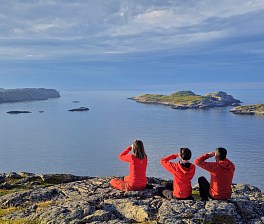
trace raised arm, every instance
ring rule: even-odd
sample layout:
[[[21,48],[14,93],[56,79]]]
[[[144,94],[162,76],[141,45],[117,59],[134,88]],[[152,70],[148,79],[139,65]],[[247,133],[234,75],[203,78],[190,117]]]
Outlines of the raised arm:
[[[202,155],[194,160],[194,164],[210,172],[211,171],[214,169],[216,163],[214,162],[206,162],[204,161],[210,158],[215,156],[215,152],[209,152],[211,153],[207,153]]]
[[[168,171],[173,174],[175,173],[176,168],[176,164],[172,162],[169,161],[175,159],[178,157],[178,154],[173,154],[169,156],[167,156],[161,159],[161,161],[160,161],[163,167]]]
[[[128,153],[132,150],[132,147],[130,146],[128,146],[119,156],[118,158],[122,161],[129,162],[131,161],[131,154]]]

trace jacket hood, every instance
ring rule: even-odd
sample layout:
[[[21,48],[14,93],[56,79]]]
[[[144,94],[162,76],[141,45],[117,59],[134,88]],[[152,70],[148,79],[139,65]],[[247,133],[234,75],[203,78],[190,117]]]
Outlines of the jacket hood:
[[[184,174],[190,173],[194,173],[195,171],[195,166],[192,164],[190,164],[190,168],[183,167],[180,163],[179,161],[178,164],[178,169]]]
[[[230,160],[226,159],[221,161],[218,161],[218,164],[221,168],[229,170],[232,169],[234,169],[234,165]]]

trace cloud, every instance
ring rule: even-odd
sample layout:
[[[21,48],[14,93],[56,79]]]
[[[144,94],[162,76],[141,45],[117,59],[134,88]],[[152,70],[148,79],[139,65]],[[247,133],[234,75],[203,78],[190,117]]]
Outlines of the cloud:
[[[252,41],[248,36],[264,36],[264,30],[260,29],[264,24],[264,2],[259,0],[241,0],[238,5],[237,0],[225,0],[218,2],[210,0],[168,1],[144,0],[140,1],[120,0],[106,0],[88,1],[78,0],[74,1],[64,0],[53,1],[49,0],[23,1],[16,0],[2,2],[0,10],[0,41],[0,59],[25,58],[36,59],[59,58],[67,56],[80,57],[95,55],[119,55],[160,51],[160,52],[173,51],[177,54],[187,52],[195,54],[208,50],[208,46],[215,46],[212,44],[223,44],[221,49],[227,51],[231,44],[238,49],[252,53],[263,54],[260,48],[264,46],[259,42],[253,49],[248,47],[244,40]],[[235,43],[236,39],[241,42]]]

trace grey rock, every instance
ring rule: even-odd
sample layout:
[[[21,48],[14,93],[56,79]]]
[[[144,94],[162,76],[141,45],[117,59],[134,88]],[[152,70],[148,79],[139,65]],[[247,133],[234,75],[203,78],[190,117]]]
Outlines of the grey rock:
[[[19,179],[22,177],[17,173],[15,172],[10,172],[12,173],[8,173],[6,176],[6,178]]]
[[[167,200],[157,195],[157,188],[163,184],[164,180],[156,178],[148,178],[148,182],[153,185],[153,189],[146,189],[142,191],[137,191],[123,192],[110,187],[109,182],[113,177],[81,177],[65,174],[28,175],[20,173],[22,180],[26,179],[25,184],[29,183],[34,184],[29,178],[39,178],[39,183],[55,182],[60,184],[53,185],[49,187],[43,186],[36,186],[27,190],[19,191],[7,194],[0,197],[0,207],[5,211],[13,210],[10,212],[2,213],[0,220],[38,220],[42,223],[130,223],[140,222],[159,223],[261,223],[264,218],[264,210],[263,197],[261,191],[257,188],[250,185],[236,184],[232,185],[233,192],[232,199],[225,201],[221,201],[211,200],[207,202],[186,200],[187,201],[175,200]],[[196,185],[193,189],[197,189]]]

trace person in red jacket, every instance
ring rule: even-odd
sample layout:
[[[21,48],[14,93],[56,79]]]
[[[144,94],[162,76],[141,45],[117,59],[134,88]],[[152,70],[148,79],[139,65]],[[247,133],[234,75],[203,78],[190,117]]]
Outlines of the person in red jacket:
[[[140,140],[135,140],[132,146],[128,146],[119,156],[120,161],[128,162],[130,163],[129,168],[130,172],[128,176],[127,176],[122,180],[115,178],[110,181],[110,185],[115,188],[124,191],[130,191],[137,190],[137,191],[145,189],[147,182],[146,172],[147,162],[147,156],[145,152],[143,142]],[[131,154],[128,153],[131,151]]]
[[[162,158],[161,161],[160,161],[164,168],[172,174],[174,178],[173,183],[167,183],[165,187],[161,188],[158,189],[159,193],[165,197],[169,199],[176,198],[176,199],[180,199],[193,200],[192,194],[192,190],[191,181],[195,173],[195,166],[191,163],[189,161],[192,155],[190,149],[186,148],[180,148],[180,152],[177,154],[173,154],[169,156]],[[177,163],[171,162],[170,161],[177,158],[181,159]]]
[[[235,169],[235,165],[231,161],[226,158],[227,152],[226,148],[218,147],[215,152],[210,152],[202,155],[193,161],[198,166],[206,170],[210,173],[211,178],[210,179],[210,185],[204,176],[198,178],[201,199],[207,202],[209,198],[219,200],[225,200],[231,198],[232,191],[231,187]],[[212,157],[215,157],[216,162],[206,162],[204,161]]]

